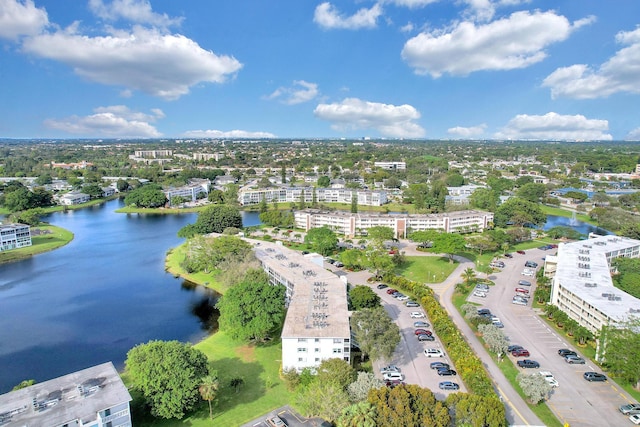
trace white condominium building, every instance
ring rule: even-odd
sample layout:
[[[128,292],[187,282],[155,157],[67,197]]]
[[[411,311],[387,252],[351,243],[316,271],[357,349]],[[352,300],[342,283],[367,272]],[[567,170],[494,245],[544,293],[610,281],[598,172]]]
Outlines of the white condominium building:
[[[307,203],[313,203],[314,187],[274,187],[262,189],[245,188],[240,189],[238,197],[239,203],[244,206],[258,204],[264,199],[269,203],[273,202],[284,203],[298,203],[302,199]],[[351,203],[354,194],[357,198],[358,205],[375,206],[380,206],[388,202],[386,191],[379,191],[361,190],[341,188],[315,188],[316,201],[320,203]]]
[[[32,245],[32,241],[30,233],[30,226],[23,224],[16,223],[12,224],[8,224],[4,225],[0,224],[0,252],[18,248],[30,246]]]
[[[493,221],[493,213],[473,210],[458,211],[436,214],[413,214],[352,213],[343,211],[323,211],[311,209],[307,209],[294,212],[296,227],[307,231],[311,229],[326,226],[338,233],[351,237],[358,235],[364,235],[369,228],[379,226],[393,228],[396,239],[406,237],[407,233],[415,231],[434,230],[439,230],[447,232],[459,232],[482,231]]]
[[[99,365],[21,389],[0,395],[0,425],[4,427],[45,426],[128,427],[132,425],[129,403],[132,399],[126,387],[111,362]]]
[[[558,307],[581,325],[593,332],[597,332],[604,326],[627,320],[631,316],[640,316],[640,299],[634,297],[613,286],[611,261],[619,257],[638,258],[640,254],[640,241],[618,236],[598,236],[592,234],[588,240],[559,244],[557,256],[547,256],[545,260],[545,274],[552,278],[552,290],[550,302]]]
[[[172,203],[172,198],[179,197],[187,199],[192,202],[196,201],[198,195],[202,193],[206,197],[210,190],[211,181],[207,179],[192,179],[187,185],[180,187],[163,190],[163,192],[171,205]]]
[[[303,255],[275,243],[250,241],[253,245],[256,256],[269,276],[272,283],[279,283],[286,287],[288,308],[281,336],[282,342],[282,370],[296,369],[300,371],[306,368],[316,368],[324,359],[337,358],[350,362],[350,351],[351,345],[349,319],[347,300],[347,284],[337,276],[322,267],[322,257],[316,254]]]
[[[406,162],[398,161],[389,161],[385,162],[374,162],[374,167],[377,167],[388,170],[406,170]]]

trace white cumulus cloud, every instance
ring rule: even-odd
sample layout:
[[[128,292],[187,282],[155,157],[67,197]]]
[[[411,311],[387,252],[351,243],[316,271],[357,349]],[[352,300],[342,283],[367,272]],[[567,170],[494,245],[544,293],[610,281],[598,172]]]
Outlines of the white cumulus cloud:
[[[463,127],[459,126],[447,129],[448,133],[454,136],[462,139],[476,137],[482,135],[487,127],[486,124],[481,124],[481,125],[469,127]]]
[[[314,111],[315,116],[332,123],[332,129],[340,131],[365,129],[376,129],[382,136],[397,138],[419,138],[425,135],[424,129],[414,121],[420,118],[420,114],[413,106],[405,104],[400,106],[364,101],[357,98],[346,98],[341,102],[329,104],[319,104]]]
[[[123,105],[111,106],[94,108],[94,114],[86,116],[73,116],[63,119],[48,119],[43,123],[47,128],[59,130],[72,134],[90,137],[126,137],[153,138],[163,136],[151,123],[166,116],[160,109],[152,109],[150,114],[133,111]]]
[[[140,91],[169,100],[176,99],[189,92],[190,87],[203,82],[222,83],[242,68],[242,64],[231,56],[217,55],[201,47],[194,41],[182,35],[163,34],[158,31],[137,27],[132,32],[116,31],[107,36],[92,37],[77,34],[74,25],[63,31],[40,35],[24,40],[23,51],[42,57],[62,62],[72,67],[77,74],[89,80],[104,84],[117,86]]]
[[[640,26],[632,31],[618,33],[615,40],[624,47],[616,52],[614,56],[597,68],[593,68],[584,64],[579,64],[558,68],[543,81],[542,86],[551,88],[552,98],[564,97],[579,99],[589,99],[606,97],[619,92],[640,93]]]
[[[48,17],[46,10],[35,7],[33,0],[0,0],[0,38],[11,39],[16,39],[21,36],[30,36],[38,34],[49,24]]]
[[[191,130],[184,133],[184,137],[195,138],[227,138],[250,139],[267,139],[276,138],[276,135],[268,132],[256,132],[240,130],[223,131],[219,130]]]
[[[640,141],[640,127],[638,127],[629,132],[629,133],[625,138],[625,140],[632,141]]]
[[[113,0],[109,3],[106,3],[102,0],[89,0],[89,9],[96,15],[105,20],[114,21],[121,19],[141,24],[148,24],[161,27],[166,27],[174,25],[178,25],[182,22],[183,18],[171,18],[166,14],[160,14],[153,12],[151,4],[148,0]]]
[[[474,71],[489,70],[507,70],[527,67],[543,60],[546,56],[544,49],[551,44],[566,40],[575,29],[592,21],[592,17],[571,24],[568,19],[551,11],[547,12],[536,11],[532,13],[527,11],[520,11],[512,14],[508,17],[494,21],[485,25],[478,25],[468,21],[459,23],[450,30],[436,30],[422,33],[408,40],[402,51],[402,58],[419,74],[429,74],[436,79],[446,72],[452,75],[465,76]]]
[[[608,120],[588,119],[582,115],[561,115],[554,112],[550,112],[544,115],[518,115],[509,121],[509,123],[499,132],[495,134],[495,137],[501,139],[524,140],[551,140],[574,141],[612,140],[612,136],[606,132],[608,129]]]
[[[375,28],[377,25],[377,20],[383,13],[381,5],[377,3],[368,9],[366,8],[359,9],[356,13],[350,16],[343,16],[330,2],[324,2],[317,6],[314,13],[314,22],[326,29],[345,29],[354,30],[364,28]]]
[[[424,7],[424,6],[440,1],[438,0],[385,0],[382,2],[393,4],[397,6],[407,7],[412,9]]]
[[[295,80],[292,87],[281,87],[277,89],[266,98],[269,99],[279,99],[284,103],[288,105],[293,105],[303,103],[314,99],[319,93],[317,84],[304,81],[305,80]]]

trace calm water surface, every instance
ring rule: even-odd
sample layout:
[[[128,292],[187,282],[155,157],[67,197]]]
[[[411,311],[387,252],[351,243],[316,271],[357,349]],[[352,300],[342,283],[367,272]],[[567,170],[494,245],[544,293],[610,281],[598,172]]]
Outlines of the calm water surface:
[[[39,382],[107,361],[113,361],[117,368],[122,368],[127,351],[136,345],[154,339],[196,342],[217,328],[217,316],[212,308],[219,296],[214,292],[174,277],[164,271],[165,251],[182,243],[176,235],[177,230],[196,219],[196,214],[168,215],[117,214],[113,212],[123,204],[116,199],[100,206],[50,215],[46,221],[75,233],[75,239],[65,247],[18,262],[0,265],[0,393],[6,392],[23,379],[34,379]],[[257,214],[244,214],[245,225],[258,225]]]

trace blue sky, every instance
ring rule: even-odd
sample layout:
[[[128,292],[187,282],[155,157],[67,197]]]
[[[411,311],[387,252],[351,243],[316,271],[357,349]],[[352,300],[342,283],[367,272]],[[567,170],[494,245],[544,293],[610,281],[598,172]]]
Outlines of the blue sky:
[[[329,2],[306,0],[156,0],[0,0],[0,138],[231,138],[324,138],[485,139],[640,140],[640,0],[563,0],[358,0]]]

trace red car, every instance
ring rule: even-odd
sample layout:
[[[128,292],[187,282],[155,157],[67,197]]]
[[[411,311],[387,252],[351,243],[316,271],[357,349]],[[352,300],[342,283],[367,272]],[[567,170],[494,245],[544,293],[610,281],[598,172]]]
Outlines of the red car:
[[[520,254],[524,255],[525,253],[525,251],[523,250],[517,250],[517,253]]]
[[[388,289],[387,289],[386,293],[388,294],[392,294],[399,291],[396,290],[391,288],[390,288]]]
[[[430,336],[432,335],[432,332],[424,329],[416,329],[415,331],[415,335],[422,335],[422,334]]]
[[[525,349],[519,349],[512,351],[512,356],[517,357],[529,357],[530,355],[529,351]]]

